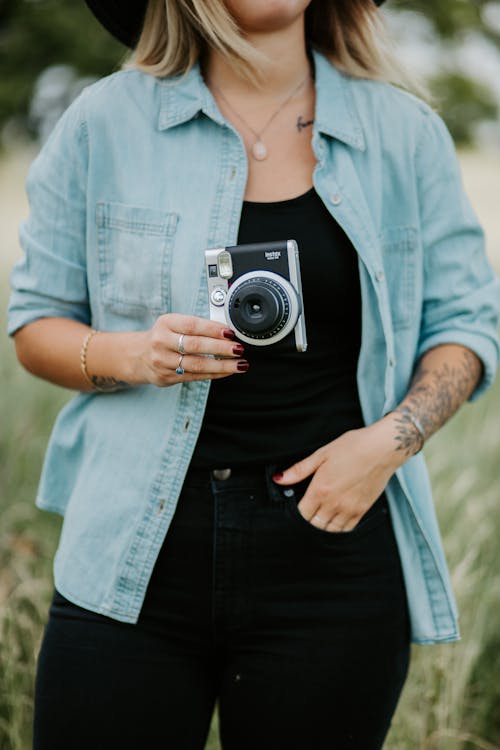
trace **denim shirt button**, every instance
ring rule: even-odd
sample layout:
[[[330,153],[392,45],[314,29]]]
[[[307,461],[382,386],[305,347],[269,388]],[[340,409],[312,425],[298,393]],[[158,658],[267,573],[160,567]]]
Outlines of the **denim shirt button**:
[[[395,357],[390,357],[389,360],[389,364],[391,367],[395,366],[396,362],[396,361]]]
[[[376,278],[378,281],[382,281],[384,277],[384,273],[382,270],[378,270],[376,273]]]
[[[339,193],[335,193],[330,196],[330,200],[332,204],[337,205],[341,202],[342,199]]]

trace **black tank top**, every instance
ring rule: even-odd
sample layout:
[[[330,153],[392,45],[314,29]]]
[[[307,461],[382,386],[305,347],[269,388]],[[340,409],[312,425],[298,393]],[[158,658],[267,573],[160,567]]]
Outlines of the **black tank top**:
[[[246,347],[244,356],[251,365],[247,372],[212,381],[201,430],[192,459],[192,466],[211,468],[297,461],[348,430],[364,426],[356,379],[356,372],[361,336],[361,301],[357,253],[351,242],[324,205],[313,187],[308,192],[291,199],[274,202],[243,201],[237,243],[279,240],[293,238],[298,242],[308,345],[307,352],[283,351],[272,346]]]

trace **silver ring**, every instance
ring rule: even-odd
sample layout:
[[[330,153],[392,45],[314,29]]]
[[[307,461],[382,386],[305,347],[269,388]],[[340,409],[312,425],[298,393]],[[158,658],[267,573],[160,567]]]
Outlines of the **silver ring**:
[[[183,357],[186,355],[182,354],[181,354],[177,367],[175,371],[177,374],[182,375],[183,375],[185,371],[182,366],[182,363]]]
[[[186,352],[183,345],[183,342],[185,334],[180,334],[177,348],[178,352],[183,355],[187,353]]]

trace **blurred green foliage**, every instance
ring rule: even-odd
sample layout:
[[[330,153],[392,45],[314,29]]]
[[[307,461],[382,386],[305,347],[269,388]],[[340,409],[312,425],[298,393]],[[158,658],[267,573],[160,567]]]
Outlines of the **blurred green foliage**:
[[[500,35],[494,33],[483,21],[482,10],[490,0],[441,0],[437,2],[433,0],[390,0],[390,7],[420,12],[429,19],[440,37],[450,40],[465,32],[476,30],[484,34],[500,45]]]
[[[28,116],[30,101],[37,76],[50,65],[65,63],[71,65],[79,76],[100,77],[118,69],[128,50],[101,27],[82,0],[0,0],[0,128],[14,116],[19,127],[34,135]],[[470,143],[474,124],[480,120],[497,118],[498,110],[496,99],[488,89],[465,77],[438,70],[431,86],[441,104],[440,111],[458,144]],[[396,10],[411,10],[422,14],[428,19],[443,45],[453,45],[471,31],[482,35],[500,48],[500,32],[485,24],[483,11],[490,0],[388,0],[387,7]],[[464,107],[463,114],[456,112],[459,105]]]
[[[466,146],[472,143],[474,124],[484,120],[496,120],[499,115],[498,102],[494,94],[488,87],[458,71],[453,71],[454,54],[457,45],[472,33],[481,36],[500,50],[500,30],[496,30],[486,23],[484,12],[487,6],[497,5],[500,16],[500,2],[494,3],[489,0],[446,0],[438,2],[434,0],[390,0],[389,7],[403,11],[412,11],[422,15],[429,21],[444,50],[449,49],[451,65],[447,65],[446,70],[438,70],[427,83],[440,113],[443,117],[457,145]]]
[[[80,75],[100,77],[118,69],[121,59],[127,50],[101,27],[82,0],[3,0],[0,4],[0,127],[10,117],[14,115],[26,118],[35,81],[38,75],[48,66],[62,63],[72,65]]]
[[[431,79],[430,86],[440,111],[446,113],[446,122],[452,133],[456,142],[465,145],[471,142],[471,131],[470,124],[485,119],[494,119],[498,113],[498,106],[492,99],[492,95],[488,88],[458,73],[447,73],[439,74]]]

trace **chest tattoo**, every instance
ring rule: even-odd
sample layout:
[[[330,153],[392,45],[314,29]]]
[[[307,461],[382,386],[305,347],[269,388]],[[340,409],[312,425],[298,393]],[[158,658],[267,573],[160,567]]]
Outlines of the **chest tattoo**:
[[[301,132],[301,130],[308,126],[312,125],[314,121],[314,119],[313,119],[306,121],[302,120],[302,115],[300,115],[297,119],[296,125],[298,132]]]

